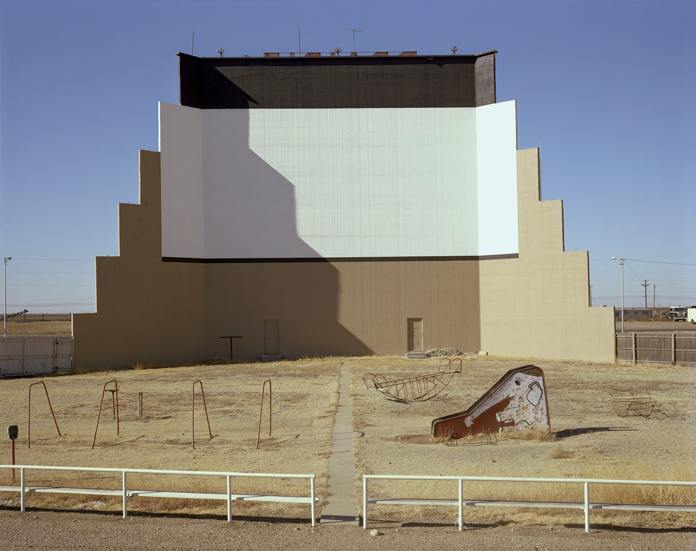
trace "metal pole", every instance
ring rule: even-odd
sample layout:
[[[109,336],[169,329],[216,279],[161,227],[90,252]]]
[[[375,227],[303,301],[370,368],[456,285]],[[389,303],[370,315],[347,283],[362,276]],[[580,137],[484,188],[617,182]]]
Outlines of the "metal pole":
[[[21,512],[24,513],[26,508],[25,497],[25,469],[22,467],[20,470],[20,477],[21,483],[20,481],[21,487],[20,491],[21,497]]]
[[[11,439],[11,464],[15,466],[15,439]],[[15,482],[15,471],[16,470],[12,469],[12,483],[14,486]]]
[[[589,533],[590,530],[589,525],[589,483],[585,481],[584,486],[584,496],[585,518],[585,533]]]
[[[230,475],[226,475],[227,493],[227,506],[228,518],[228,522],[231,522],[232,518],[231,513],[231,479]]]
[[[127,517],[127,475],[126,471],[122,472],[123,495],[123,518],[126,519]]]
[[[315,478],[313,475],[310,480],[311,490],[311,510],[312,524],[311,522],[312,528],[316,526],[315,495]]]
[[[3,322],[4,338],[8,337],[7,336],[6,328],[7,316],[7,311],[6,307],[7,303],[6,292],[6,272],[7,264],[8,260],[11,260],[11,257],[4,257],[4,311]]]
[[[624,259],[620,259],[621,269],[622,274],[621,289],[621,322],[622,320],[621,328],[621,332],[624,333]]]
[[[367,480],[368,479],[363,476],[363,528],[367,530]]]
[[[459,511],[459,517],[458,521],[459,527],[459,531],[463,531],[463,482],[461,478],[458,481],[458,489],[459,501],[458,505]]]

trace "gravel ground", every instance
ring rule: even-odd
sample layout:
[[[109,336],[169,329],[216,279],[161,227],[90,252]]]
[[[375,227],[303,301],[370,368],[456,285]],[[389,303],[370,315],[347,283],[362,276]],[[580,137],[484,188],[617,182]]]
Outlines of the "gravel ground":
[[[696,546],[696,529],[668,530],[628,529],[615,528],[606,530],[599,526],[586,535],[581,525],[555,527],[533,526],[512,528],[502,525],[471,525],[461,533],[452,526],[419,524],[373,523],[367,531],[356,527],[312,527],[305,521],[274,519],[246,519],[228,523],[223,519],[168,515],[164,516],[138,515],[125,520],[112,513],[91,513],[32,511],[22,514],[16,510],[0,509],[0,549],[140,549],[163,548],[171,549],[248,550],[302,549],[345,550],[393,549],[397,550],[435,548],[485,551],[509,549],[548,550],[566,549],[595,551],[608,549],[617,550],[651,550],[692,551]],[[379,535],[370,535],[376,529]]]

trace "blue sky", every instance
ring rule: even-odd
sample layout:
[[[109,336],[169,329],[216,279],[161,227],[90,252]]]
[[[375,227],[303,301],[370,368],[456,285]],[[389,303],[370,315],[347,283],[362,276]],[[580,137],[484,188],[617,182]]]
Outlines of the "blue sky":
[[[94,256],[118,255],[117,203],[138,203],[138,149],[158,150],[157,101],[178,103],[177,51],[191,53],[192,32],[196,32],[193,55],[212,56],[222,47],[226,56],[261,56],[263,52],[298,51],[298,32],[301,28],[302,51],[352,50],[352,33],[344,29],[356,28],[356,51],[417,50],[419,54],[448,54],[454,45],[462,55],[496,49],[498,101],[517,100],[519,149],[541,146],[542,199],[564,199],[566,250],[589,250],[593,304],[620,305],[621,269],[612,256],[627,258],[625,284],[626,306],[643,305],[643,280],[648,280],[650,305],[654,283],[657,305],[696,304],[696,38],[696,3],[688,1],[599,0],[479,1],[322,1],[247,2],[217,1],[64,1],[0,0],[0,253],[12,257],[7,269],[8,313],[27,307],[31,312],[94,312]]]

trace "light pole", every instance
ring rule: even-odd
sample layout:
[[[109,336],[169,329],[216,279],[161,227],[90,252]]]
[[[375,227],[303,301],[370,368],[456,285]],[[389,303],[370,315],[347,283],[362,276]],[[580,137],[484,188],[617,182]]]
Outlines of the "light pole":
[[[621,332],[624,333],[624,259],[619,259],[621,267],[621,323]],[[612,260],[616,260],[618,257],[612,257]]]
[[[6,292],[6,274],[7,264],[8,260],[11,260],[11,257],[4,257],[4,314],[3,318],[4,338],[8,337],[7,336],[6,327],[7,315],[7,311],[6,307],[7,303]]]

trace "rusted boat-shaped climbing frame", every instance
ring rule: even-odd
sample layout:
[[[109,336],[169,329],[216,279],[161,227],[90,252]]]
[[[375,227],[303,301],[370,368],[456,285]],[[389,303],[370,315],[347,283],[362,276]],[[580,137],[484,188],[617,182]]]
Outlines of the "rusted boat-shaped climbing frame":
[[[363,380],[367,389],[374,388],[390,398],[404,402],[425,401],[433,398],[446,388],[456,373],[460,373],[462,369],[462,360],[458,358],[451,359],[443,358],[440,362],[439,372],[430,374],[391,380],[387,380],[383,375],[369,373],[363,376]]]
[[[550,423],[544,375],[541,369],[532,364],[509,371],[466,411],[435,419],[431,422],[431,435],[448,440],[481,434],[492,434],[512,430],[523,430],[532,428],[550,431]]]

